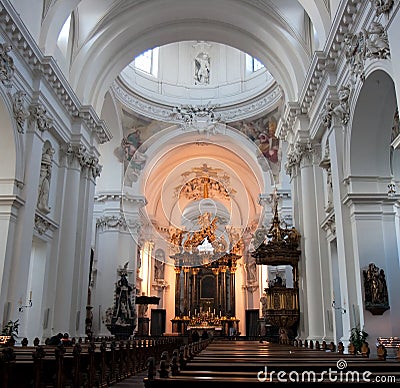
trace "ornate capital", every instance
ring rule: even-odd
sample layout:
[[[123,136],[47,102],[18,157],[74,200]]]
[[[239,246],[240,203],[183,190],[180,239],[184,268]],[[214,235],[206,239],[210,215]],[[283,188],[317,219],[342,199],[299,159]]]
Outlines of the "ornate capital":
[[[301,153],[300,168],[307,167],[308,167],[315,164],[319,164],[321,157],[321,149],[319,144],[307,143],[303,144],[302,142],[301,147],[302,152]]]
[[[45,234],[50,228],[51,227],[51,223],[49,222],[44,218],[37,214],[35,216],[35,228],[38,232],[41,235]]]
[[[36,123],[37,128],[42,132],[49,130],[53,122],[53,119],[48,116],[46,108],[43,105],[39,103],[37,104],[31,105],[30,110],[31,121],[35,123]]]
[[[320,160],[320,146],[321,145],[307,142],[307,143],[298,142],[293,145],[291,150],[288,152],[287,161],[285,165],[286,173],[291,177],[295,176],[298,168],[307,167],[314,164],[318,164]]]
[[[95,180],[101,174],[102,167],[99,163],[99,159],[95,156],[91,155],[87,150],[85,146],[81,144],[76,144],[68,143],[63,147],[64,154],[68,157],[70,162],[77,161],[81,168],[85,168],[89,170]]]

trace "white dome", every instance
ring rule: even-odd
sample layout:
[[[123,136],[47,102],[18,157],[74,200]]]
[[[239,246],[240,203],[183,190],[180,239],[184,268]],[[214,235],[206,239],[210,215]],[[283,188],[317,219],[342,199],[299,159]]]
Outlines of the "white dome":
[[[273,77],[259,61],[236,49],[219,43],[207,42],[186,41],[166,45],[149,51],[130,63],[122,72],[119,77],[119,81],[128,90],[154,102],[174,106],[187,104],[198,105],[213,104],[221,107],[235,104],[249,100],[271,88],[275,83]]]

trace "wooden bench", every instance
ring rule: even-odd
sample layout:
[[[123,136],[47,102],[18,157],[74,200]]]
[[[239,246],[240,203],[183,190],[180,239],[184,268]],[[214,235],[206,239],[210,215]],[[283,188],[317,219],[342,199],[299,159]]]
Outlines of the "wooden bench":
[[[179,374],[175,375],[169,374],[169,378],[152,377],[144,379],[145,388],[160,387],[194,387],[207,384],[208,388],[224,386],[245,386],[259,383],[265,381],[280,382],[278,376],[290,382],[289,376],[298,377],[301,383],[304,374],[304,382],[309,382],[314,379],[328,384],[335,377],[345,384],[346,376],[348,380],[359,378],[361,381],[364,377],[372,380],[381,377],[387,379],[395,378],[400,381],[400,366],[398,362],[383,362],[376,359],[370,359],[357,355],[343,354],[335,352],[266,343],[259,343],[259,341],[222,341],[214,340],[207,348],[199,353],[180,368]],[[369,371],[372,375],[362,375]]]
[[[0,388],[53,387],[60,388],[65,386],[74,387],[107,387],[138,373],[146,369],[148,357],[154,357],[159,360],[158,354],[164,351],[171,352],[182,345],[183,340],[179,337],[173,338],[162,338],[141,340],[81,343],[77,343],[70,347],[41,345],[37,346],[11,347],[0,348]]]

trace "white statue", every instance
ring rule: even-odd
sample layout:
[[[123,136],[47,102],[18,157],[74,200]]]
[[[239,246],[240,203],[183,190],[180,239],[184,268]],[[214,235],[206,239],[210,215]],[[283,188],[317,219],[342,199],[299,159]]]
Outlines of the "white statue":
[[[209,84],[210,68],[210,60],[209,56],[205,53],[202,53],[198,55],[198,56],[195,60],[195,84],[199,84],[203,85],[205,84]]]
[[[38,199],[37,204],[38,209],[42,211],[43,213],[48,214],[51,210],[48,204],[50,188],[50,184],[52,163],[52,157],[55,151],[50,145],[49,147],[45,149],[42,155],[41,166],[40,170]]]

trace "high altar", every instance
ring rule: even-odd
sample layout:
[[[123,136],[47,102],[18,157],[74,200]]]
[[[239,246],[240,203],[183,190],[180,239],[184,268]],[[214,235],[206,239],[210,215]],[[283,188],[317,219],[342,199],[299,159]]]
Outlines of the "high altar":
[[[212,218],[212,213],[206,212],[199,216],[200,230],[192,232],[177,231],[175,237],[180,242],[179,251],[170,258],[174,259],[175,273],[175,316],[172,320],[172,332],[184,334],[191,330],[201,330],[214,331],[216,335],[228,335],[239,331],[239,321],[235,316],[235,272],[237,268],[237,261],[241,258],[239,254],[241,247],[239,241],[234,244],[227,242],[223,234],[217,237],[217,217]]]

